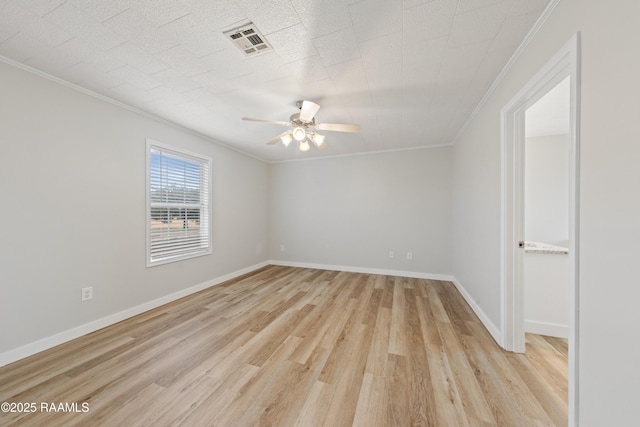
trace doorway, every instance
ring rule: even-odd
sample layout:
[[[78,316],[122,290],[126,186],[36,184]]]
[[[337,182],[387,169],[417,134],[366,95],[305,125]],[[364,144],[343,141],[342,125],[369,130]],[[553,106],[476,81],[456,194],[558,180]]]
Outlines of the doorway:
[[[525,333],[568,339],[569,299],[569,261],[568,257],[569,237],[569,193],[570,115],[570,78],[568,76],[525,111],[524,172],[524,236],[523,273],[524,327]]]
[[[569,368],[568,401],[570,426],[578,425],[578,380],[579,278],[578,271],[579,257],[579,150],[580,36],[578,32],[560,50],[512,99],[501,111],[502,176],[501,259],[501,285],[502,307],[501,317],[502,347],[510,351],[523,353],[525,349],[523,264],[525,243],[524,202],[525,123],[526,111],[552,89],[564,80],[569,78],[570,94],[568,204],[569,217],[568,222],[569,303],[568,336],[569,351],[568,364]]]

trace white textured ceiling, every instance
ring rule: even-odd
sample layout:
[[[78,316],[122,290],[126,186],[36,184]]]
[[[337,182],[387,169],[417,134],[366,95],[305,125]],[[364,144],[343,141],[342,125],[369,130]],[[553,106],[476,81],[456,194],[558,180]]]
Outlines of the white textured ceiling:
[[[0,0],[0,55],[69,82],[176,123],[262,159],[270,161],[446,144],[450,144],[486,91],[546,7],[548,0],[229,0]],[[316,117],[318,122],[359,123],[363,127],[360,134],[325,132],[328,148],[301,153],[293,145],[268,145],[264,143],[285,130],[281,126],[240,121],[245,116],[286,121],[296,111],[295,102],[300,99],[312,100],[322,106]],[[221,32],[252,20],[275,50],[255,57],[245,57]]]

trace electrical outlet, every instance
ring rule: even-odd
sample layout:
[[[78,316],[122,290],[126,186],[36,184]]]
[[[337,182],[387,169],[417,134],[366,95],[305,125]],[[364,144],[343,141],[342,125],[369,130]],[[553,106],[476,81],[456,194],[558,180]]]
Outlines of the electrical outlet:
[[[81,289],[81,301],[87,301],[92,299],[93,297],[93,287],[86,287]]]
[[[407,252],[407,256],[406,254],[407,260],[412,260],[413,256],[412,252]]]
[[[284,244],[281,244],[280,247],[280,251],[283,252],[285,251],[285,247]]]
[[[394,253],[393,251],[389,251],[389,258],[393,259],[394,257]]]

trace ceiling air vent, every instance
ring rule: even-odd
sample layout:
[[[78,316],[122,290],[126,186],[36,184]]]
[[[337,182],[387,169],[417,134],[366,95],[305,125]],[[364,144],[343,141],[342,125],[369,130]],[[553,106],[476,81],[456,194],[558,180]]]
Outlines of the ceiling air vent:
[[[266,40],[265,37],[261,34],[253,23],[250,22],[247,24],[222,33],[228,38],[247,56],[252,56],[273,50],[271,46]]]

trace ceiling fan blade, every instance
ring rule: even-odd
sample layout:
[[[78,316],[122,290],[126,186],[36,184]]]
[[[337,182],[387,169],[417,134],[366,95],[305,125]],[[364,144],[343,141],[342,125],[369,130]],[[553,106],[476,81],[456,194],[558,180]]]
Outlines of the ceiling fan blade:
[[[279,135],[274,138],[266,143],[268,145],[273,145],[279,143],[277,142],[281,142],[281,137],[283,137],[285,135],[290,134],[290,131],[286,131]]]
[[[321,123],[316,125],[316,129],[321,130],[331,131],[346,132],[359,132],[361,129],[360,125],[356,124],[348,124],[326,123]]]
[[[303,101],[301,109],[299,116],[300,120],[306,123],[308,123],[312,121],[315,115],[320,108],[319,105],[310,101]]]
[[[247,117],[243,117],[242,120],[249,121],[259,122],[263,123],[274,124],[289,126],[290,122],[272,120],[262,119],[251,118]]]

